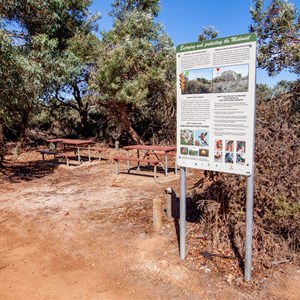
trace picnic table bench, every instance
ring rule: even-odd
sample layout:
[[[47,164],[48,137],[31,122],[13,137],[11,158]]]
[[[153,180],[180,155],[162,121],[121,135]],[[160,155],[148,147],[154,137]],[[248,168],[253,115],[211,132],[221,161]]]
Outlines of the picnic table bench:
[[[156,182],[157,166],[159,163],[160,165],[160,161],[155,159],[142,158],[134,157],[116,156],[117,157],[113,157],[113,159],[116,163],[116,172],[117,176],[119,173],[119,169],[118,165],[119,161],[127,161],[127,171],[129,174],[131,169],[130,166],[130,162],[138,162],[138,170],[140,166],[140,163],[146,163],[149,165],[153,165],[154,167],[154,179]]]
[[[175,166],[174,171],[177,176],[177,169],[178,169],[176,157],[176,152],[167,152],[156,150],[154,150],[153,153],[158,156],[174,157],[175,157]],[[148,152],[145,154],[148,156],[150,156],[150,153]]]
[[[98,153],[98,158],[100,162],[101,160],[101,153],[107,150],[106,148],[98,147],[80,147],[79,146],[80,150],[84,150],[93,151]],[[91,157],[89,152],[89,158]]]
[[[67,166],[69,166],[69,159],[72,158],[78,158],[78,155],[75,153],[66,152],[64,153],[57,153],[55,156],[59,158],[65,159],[66,161]],[[80,163],[83,161],[79,160]]]
[[[84,148],[92,148],[91,145],[95,144],[95,142],[91,140],[72,139],[62,138],[57,138],[53,139],[50,139],[46,141],[49,143],[54,143],[58,144],[60,143],[64,146],[64,150],[65,152],[67,148],[70,149],[74,149],[74,152],[78,152],[76,153],[78,160],[78,162],[82,162],[82,160],[80,156],[80,150]],[[89,153],[89,162],[91,162],[90,150]]]
[[[54,155],[54,159],[55,157],[55,155],[59,152],[45,149],[39,149],[35,151],[38,152],[42,154],[42,160],[45,161],[45,154],[48,155]]]
[[[69,159],[72,158],[78,158],[78,155],[75,153],[68,152],[62,153],[55,151],[44,149],[39,149],[35,151],[38,152],[42,154],[42,158],[44,162],[45,160],[45,155],[51,155],[55,156],[52,158],[62,158],[66,160],[67,166],[69,166]]]
[[[175,156],[176,148],[175,146],[171,146],[151,145],[132,145],[130,146],[124,146],[124,150],[127,150],[128,153],[131,150],[135,150],[138,158],[143,157],[141,158],[146,158],[146,157],[150,158],[150,156],[154,157],[154,159],[159,161],[160,166],[164,169],[165,173],[165,177],[168,177],[168,157],[171,156]],[[177,165],[175,168],[175,172],[177,175]],[[164,160],[160,157],[158,156],[164,156]]]

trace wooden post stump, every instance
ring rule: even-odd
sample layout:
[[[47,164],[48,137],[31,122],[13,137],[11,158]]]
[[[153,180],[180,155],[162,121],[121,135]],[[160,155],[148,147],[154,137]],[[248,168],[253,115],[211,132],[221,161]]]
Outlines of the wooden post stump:
[[[159,232],[162,227],[162,199],[158,198],[154,199],[153,200],[153,228],[154,232]]]
[[[176,216],[176,195],[174,191],[174,190],[170,187],[165,190],[166,196],[166,215],[168,220],[172,219],[171,218]]]

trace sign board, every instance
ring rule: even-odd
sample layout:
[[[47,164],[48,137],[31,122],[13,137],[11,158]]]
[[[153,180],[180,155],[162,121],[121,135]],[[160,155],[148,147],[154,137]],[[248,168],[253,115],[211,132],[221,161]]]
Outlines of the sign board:
[[[256,54],[256,34],[250,33],[200,42],[178,45],[176,49],[177,73],[177,160],[179,166],[245,175],[249,176],[252,172],[254,139],[255,117]]]

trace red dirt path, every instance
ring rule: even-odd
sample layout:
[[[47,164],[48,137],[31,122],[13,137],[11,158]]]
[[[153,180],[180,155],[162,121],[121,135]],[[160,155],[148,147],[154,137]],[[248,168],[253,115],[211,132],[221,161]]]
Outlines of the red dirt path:
[[[114,164],[110,159],[115,153],[108,153],[107,160],[71,166],[57,165],[50,161],[42,164],[38,153],[30,151],[19,156],[7,156],[7,166],[0,176],[0,299],[151,299],[300,299],[299,289],[300,275],[299,269],[279,270],[263,283],[233,284],[230,276],[211,271],[188,256],[186,261],[179,261],[178,246],[174,222],[165,220],[161,232],[154,234],[152,230],[152,199],[164,196],[164,190],[168,187],[172,187],[178,192],[179,177],[172,174],[166,179],[161,173],[156,183],[149,177],[121,174],[116,177]],[[189,173],[187,182],[195,182],[198,175]]]

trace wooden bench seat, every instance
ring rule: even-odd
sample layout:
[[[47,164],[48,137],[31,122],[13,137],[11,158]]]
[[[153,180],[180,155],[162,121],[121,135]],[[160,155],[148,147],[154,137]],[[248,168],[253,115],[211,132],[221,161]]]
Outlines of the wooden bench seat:
[[[102,152],[107,150],[106,148],[96,147],[90,147],[90,151]],[[82,150],[89,150],[89,148],[87,147],[79,147],[81,151]]]
[[[140,162],[146,163],[149,165],[154,165],[154,180],[156,180],[157,169],[157,165],[161,163],[160,162],[159,160],[143,158],[131,157],[126,157],[121,156],[117,157],[113,157],[113,159],[116,163],[116,173],[118,176],[119,172],[118,165],[119,161],[127,161],[128,165],[127,166],[127,171],[129,174],[130,170],[130,161],[135,162],[142,163]]]
[[[153,152],[157,155],[161,155],[159,156],[165,155],[165,152],[161,151],[155,151]],[[176,155],[176,153],[174,152],[167,152],[166,155],[169,156],[175,157]]]
[[[107,149],[102,147],[90,147],[90,148],[85,146],[83,147],[82,148],[80,145],[79,150],[88,150],[93,151],[98,153],[98,158],[100,162],[101,160],[101,153],[105,151],[107,151]],[[72,147],[72,150],[73,148],[76,152],[77,148],[78,147]]]
[[[67,166],[69,166],[69,159],[72,158],[78,158],[78,155],[74,153],[67,152],[65,153],[56,153],[56,155],[55,156],[59,158],[62,158],[66,160]]]
[[[42,160],[45,161],[45,154],[48,155],[54,155],[54,159],[55,157],[55,155],[59,152],[45,149],[39,149],[35,151],[38,152],[42,154]]]

